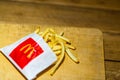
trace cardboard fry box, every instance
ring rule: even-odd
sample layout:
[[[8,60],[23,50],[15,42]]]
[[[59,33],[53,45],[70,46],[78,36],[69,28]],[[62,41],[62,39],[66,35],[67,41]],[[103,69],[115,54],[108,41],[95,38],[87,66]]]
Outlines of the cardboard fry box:
[[[35,78],[37,74],[41,72],[51,65],[52,64],[57,60],[56,56],[47,44],[44,40],[42,40],[44,39],[35,33],[31,33],[33,34],[28,34],[30,35],[26,36],[14,43],[5,47],[1,48],[0,51],[10,60],[23,75],[29,80],[31,80]]]

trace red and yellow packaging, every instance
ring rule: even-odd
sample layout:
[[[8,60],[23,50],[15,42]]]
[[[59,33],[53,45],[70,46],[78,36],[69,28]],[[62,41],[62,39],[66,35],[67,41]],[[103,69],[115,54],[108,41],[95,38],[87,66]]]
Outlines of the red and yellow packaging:
[[[15,66],[28,80],[30,80],[34,79],[37,75],[37,74],[41,72],[52,64],[57,60],[56,56],[48,45],[43,39],[42,37],[35,33],[31,33],[33,34],[30,34],[26,36],[14,43],[5,47],[1,48],[0,50]]]

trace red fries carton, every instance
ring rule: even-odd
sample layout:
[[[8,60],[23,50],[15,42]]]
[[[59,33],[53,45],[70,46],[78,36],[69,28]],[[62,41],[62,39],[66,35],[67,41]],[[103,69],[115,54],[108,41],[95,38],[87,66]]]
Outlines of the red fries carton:
[[[56,56],[47,44],[44,40],[42,40],[44,39],[35,33],[31,33],[33,34],[28,34],[30,35],[26,36],[25,37],[10,45],[2,48],[0,49],[5,56],[10,60],[23,75],[29,80],[30,80],[34,79],[37,75],[37,74],[41,72],[52,64],[57,60]]]

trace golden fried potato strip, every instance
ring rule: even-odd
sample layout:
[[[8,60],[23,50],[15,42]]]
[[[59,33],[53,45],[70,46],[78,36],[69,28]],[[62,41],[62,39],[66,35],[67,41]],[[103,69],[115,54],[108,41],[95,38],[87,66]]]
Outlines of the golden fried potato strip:
[[[75,63],[79,63],[78,57],[77,59],[71,52],[70,49],[75,50],[76,48],[75,47],[71,45],[71,41],[68,39],[64,37],[63,38],[64,32],[62,32],[59,34],[56,33],[53,29],[49,28],[44,31],[45,32],[40,32],[40,28],[39,28],[35,30],[35,33],[40,35],[46,42],[50,47],[56,55],[58,57],[59,57],[57,61],[51,71],[50,75],[53,75],[56,71],[62,62],[65,56],[65,51],[67,53],[71,60],[72,59]]]

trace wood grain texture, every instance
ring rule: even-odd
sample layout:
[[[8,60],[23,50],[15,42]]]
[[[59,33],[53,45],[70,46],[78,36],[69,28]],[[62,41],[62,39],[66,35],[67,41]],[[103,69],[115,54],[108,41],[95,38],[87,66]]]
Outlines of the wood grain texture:
[[[104,37],[104,45],[106,46],[105,49],[105,53],[107,53],[105,56],[106,61],[107,60],[111,60],[120,61],[120,33],[110,32],[105,32],[104,35],[105,39]],[[118,56],[118,57],[115,56],[119,55]],[[114,48],[113,49],[113,47],[114,47]]]
[[[80,61],[80,63],[79,64],[75,64],[66,54],[66,56],[63,62],[60,67],[54,75],[54,76],[51,77],[49,74],[50,70],[49,69],[44,72],[37,77],[36,80],[50,80],[48,79],[55,80],[57,79],[62,80],[99,80],[105,80],[104,60],[103,45],[103,39],[102,32],[99,30],[98,29],[84,28],[64,26],[65,27],[55,26],[46,26],[40,25],[41,26],[45,27],[40,30],[43,30],[47,28],[51,28],[50,27],[54,29],[58,32],[61,32],[61,28],[65,33],[65,36],[69,38],[73,44],[74,45],[76,46],[77,50],[72,52],[76,52],[73,54],[76,55]],[[20,38],[26,35],[27,34],[32,33],[39,25],[31,25],[7,24],[0,24],[1,27],[0,32],[4,31],[3,34],[0,34],[1,39],[0,40],[0,47],[2,47],[16,41]],[[2,74],[0,74],[1,79],[4,80],[18,80],[16,79],[24,80],[24,77],[20,75],[17,71],[5,58],[1,53],[0,55],[0,70]],[[70,35],[70,34],[74,34],[75,35]],[[6,39],[7,36],[7,41]]]
[[[112,59],[113,55],[114,57],[114,59],[120,60],[119,56],[119,51],[120,49],[116,49],[117,46],[120,46],[118,42],[119,42],[119,38],[120,28],[119,29],[120,21],[120,12],[118,11],[104,10],[100,9],[82,8],[73,7],[61,6],[56,5],[42,4],[23,3],[13,2],[0,2],[0,21],[12,23],[17,23],[22,24],[26,23],[27,24],[33,24],[50,25],[68,26],[70,26],[92,28],[97,28],[101,30],[102,30],[102,32],[106,34],[104,34],[105,48],[105,56],[108,55],[110,56],[106,57],[107,58]],[[116,42],[116,39],[112,39],[110,38],[115,36],[118,39]],[[112,36],[110,37],[109,33],[113,33],[114,35],[114,36],[110,35]],[[112,46],[111,47],[111,48],[108,47]],[[117,55],[116,53],[117,51]]]
[[[104,0],[6,0],[8,1],[12,1],[25,2],[40,3],[54,4],[59,5],[75,6],[79,7],[83,7],[96,8],[105,9],[116,10],[120,10],[120,4],[119,6],[120,2],[119,0],[108,0],[110,1]]]
[[[93,7],[82,6],[66,5],[52,4],[41,2],[40,3],[36,2],[37,3],[31,2],[32,3],[20,2],[7,0],[5,1],[0,1],[0,22],[10,23],[27,24],[37,24],[41,25],[58,26],[71,26],[83,28],[96,28],[100,29],[103,33],[104,44],[105,56],[106,76],[106,80],[115,80],[116,75],[119,76],[119,74],[114,75],[114,73],[119,73],[120,67],[119,69],[120,53],[120,31],[120,11],[118,10],[119,8],[119,0],[117,4],[117,0],[111,1],[113,0],[105,1],[105,0],[102,2],[108,2],[104,4],[108,4],[111,8],[97,8],[93,6]],[[94,4],[94,2],[90,2],[88,1],[90,4]],[[116,6],[118,6],[118,8],[114,8]],[[116,78],[116,80],[119,80],[119,78]],[[102,4],[102,5],[106,6],[107,5]],[[87,4],[85,3],[85,5],[89,5]],[[73,0],[75,1],[77,0]],[[100,0],[96,0],[98,1]],[[96,5],[98,5],[97,3]]]
[[[78,27],[92,27],[101,29],[103,32],[106,31],[118,31],[119,33],[120,17],[120,12],[118,11],[104,10],[100,9],[84,8],[73,7],[63,6],[47,4],[36,4],[28,3],[10,2],[0,2],[0,14],[1,16],[0,21],[15,23],[22,23],[35,24],[52,25],[57,25],[66,26],[66,25]]]
[[[105,65],[106,73],[105,71],[106,75],[106,80],[119,80],[120,78],[120,62],[112,61],[105,61]]]

